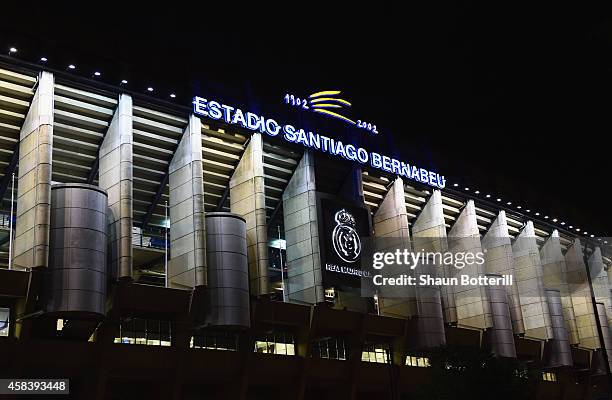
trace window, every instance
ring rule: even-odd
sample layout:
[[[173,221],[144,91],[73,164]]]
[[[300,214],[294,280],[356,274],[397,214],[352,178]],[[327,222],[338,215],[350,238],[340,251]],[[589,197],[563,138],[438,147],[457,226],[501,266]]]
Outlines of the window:
[[[205,330],[195,334],[191,337],[190,346],[192,348],[231,351],[238,351],[238,340],[239,338],[238,333],[209,330]]]
[[[543,372],[542,375],[542,380],[545,381],[556,382],[557,380],[557,378],[556,373],[552,372]]]
[[[344,340],[339,338],[324,338],[313,341],[311,348],[311,356],[314,358],[321,358],[341,360],[347,360],[347,352]]]
[[[0,337],[7,337],[9,336],[10,324],[10,309],[6,308],[0,308]]]
[[[429,359],[426,357],[419,357],[407,355],[406,358],[405,365],[409,366],[418,367],[428,367],[430,366]]]
[[[295,355],[295,342],[294,337],[291,333],[278,332],[275,332],[258,337],[255,343],[254,352],[260,353],[288,355]]]
[[[390,364],[391,362],[390,350],[388,344],[368,344],[363,348],[362,355],[362,361],[366,362],[381,363],[386,363]]]
[[[115,338],[114,343],[147,345],[160,346],[171,346],[171,329],[169,321],[164,321],[135,318],[121,320],[120,327],[119,337]]]

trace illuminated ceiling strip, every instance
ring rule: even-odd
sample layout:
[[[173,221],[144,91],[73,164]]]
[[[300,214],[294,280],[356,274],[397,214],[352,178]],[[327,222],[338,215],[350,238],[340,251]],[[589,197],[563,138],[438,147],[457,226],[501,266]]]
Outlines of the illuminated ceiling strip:
[[[349,107],[353,105],[349,102],[343,99],[339,99],[327,97],[324,98],[320,98],[316,99],[310,101],[311,104],[314,104],[322,102],[326,102],[330,101],[332,102],[336,102],[349,106]]]
[[[314,93],[309,96],[309,98],[315,98],[320,96],[331,95],[337,95],[341,93],[341,91],[331,90],[333,91],[323,91]]]
[[[321,113],[326,114],[331,116],[345,121],[354,125],[356,124],[355,121],[336,113],[328,110],[320,109],[313,109],[313,112]]]
[[[342,105],[334,104],[323,103],[320,103],[312,105],[313,108],[343,108],[343,106]]]

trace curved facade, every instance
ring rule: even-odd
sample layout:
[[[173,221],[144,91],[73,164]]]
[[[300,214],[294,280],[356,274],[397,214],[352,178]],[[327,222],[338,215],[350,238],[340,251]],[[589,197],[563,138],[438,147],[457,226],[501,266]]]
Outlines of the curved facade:
[[[246,328],[250,327],[249,281],[247,255],[246,220],[237,214],[222,212],[214,212],[206,215],[207,262],[208,270],[208,285],[205,290],[208,307],[205,325],[217,327],[221,326],[242,327]]]
[[[47,293],[46,310],[50,313],[57,313],[63,316],[76,313],[103,316],[105,312],[107,271],[106,266],[107,232],[106,210],[107,206],[107,193],[95,186],[80,184],[58,184],[51,187],[51,219],[49,265],[46,289]]]

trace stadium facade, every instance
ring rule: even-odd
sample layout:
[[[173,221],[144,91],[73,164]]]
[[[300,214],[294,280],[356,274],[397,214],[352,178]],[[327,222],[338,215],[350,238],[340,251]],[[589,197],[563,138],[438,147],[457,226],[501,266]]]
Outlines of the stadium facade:
[[[66,73],[4,57],[0,65],[0,196],[3,200],[0,240],[0,370],[5,377],[70,378],[73,395],[94,398],[409,398],[423,384],[433,379],[427,367],[429,351],[444,344],[491,349],[496,356],[513,358],[540,366],[543,379],[538,386],[538,398],[584,399],[608,388],[604,348],[611,349],[612,300],[607,272],[612,263],[603,247],[585,246],[584,238],[549,221],[536,220],[522,212],[448,185],[443,175],[363,147],[301,129],[297,122],[276,120],[197,96],[192,105],[180,106]],[[473,287],[468,290],[432,286],[430,295],[410,301],[382,294],[370,298],[362,296],[358,285],[364,274],[352,264],[356,249],[336,239],[354,233],[362,237],[398,237],[415,248],[457,251],[461,247],[487,251],[485,266],[471,275],[510,276],[516,283],[509,289]],[[327,116],[334,108],[314,107]]]

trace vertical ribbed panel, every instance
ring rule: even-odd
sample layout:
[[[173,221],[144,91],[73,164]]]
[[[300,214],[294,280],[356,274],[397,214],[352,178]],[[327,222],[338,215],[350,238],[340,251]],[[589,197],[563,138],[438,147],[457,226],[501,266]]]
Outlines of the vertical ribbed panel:
[[[324,301],[324,293],[322,282],[319,242],[318,220],[316,206],[316,190],[314,156],[310,151],[305,151],[295,171],[283,193],[283,213],[286,243],[287,265],[287,279],[285,288],[291,301],[308,304],[316,304]]]
[[[544,289],[542,266],[533,223],[532,221],[528,221],[512,245],[512,249],[514,257],[514,268],[516,276],[516,280],[515,284],[518,288],[521,305],[521,309],[526,336],[542,340],[546,340],[552,338],[552,331],[550,318],[546,295]]]
[[[53,131],[54,77],[50,72],[42,72],[39,78],[38,86],[25,119],[19,135],[19,159],[17,191],[17,204],[14,249],[14,261],[16,267],[47,267],[49,254],[49,236],[52,166]]]
[[[457,308],[458,325],[482,329],[492,327],[490,308],[485,287],[481,285],[463,285],[455,288],[455,300]],[[474,254],[475,259],[477,254],[482,253],[482,249],[475,208],[473,200],[469,200],[449,232],[448,237],[449,251],[456,253]],[[454,271],[454,276],[467,275],[474,278],[485,275],[485,265],[474,262]]]
[[[547,367],[551,367],[573,366],[571,348],[563,314],[563,307],[559,290],[547,289],[546,292],[548,302],[549,312],[552,328],[553,338],[550,342],[550,351],[547,362]]]
[[[600,348],[594,309],[593,308],[590,289],[587,276],[586,267],[584,263],[582,247],[579,239],[577,237],[574,242],[568,249],[565,256],[567,271],[568,286],[572,300],[580,346],[590,349],[596,349]]]
[[[513,329],[515,334],[524,334],[524,325],[519,294],[514,268],[514,261],[511,240],[508,231],[508,227],[505,212],[500,210],[498,216],[482,239],[482,244],[483,248],[486,252],[485,257],[485,269],[487,274],[512,275],[514,284],[506,287],[508,297],[507,301],[511,316]]]
[[[400,178],[396,178],[373,217],[375,240],[377,244],[376,251],[393,251],[397,249],[411,249],[410,237],[403,182]],[[397,286],[387,285],[380,288],[378,297],[380,314],[388,316],[404,318],[413,316],[417,314],[414,288],[410,286]],[[405,269],[398,272],[406,273]]]
[[[511,316],[508,304],[508,298],[505,286],[498,286],[488,285],[487,290],[493,323],[493,327],[489,331],[489,343],[494,354],[501,357],[516,358],[516,353]],[[501,275],[488,274],[487,276],[498,277]]]
[[[269,293],[268,266],[268,253],[264,178],[263,143],[261,134],[254,133],[238,164],[230,180],[230,208],[232,212],[243,216],[246,220],[249,267],[250,289],[251,294],[258,296]]]
[[[576,324],[573,306],[568,286],[567,275],[567,268],[561,247],[559,234],[557,230],[554,230],[551,235],[541,247],[540,254],[542,264],[544,285],[546,289],[553,289],[559,291],[563,310],[564,319],[570,343],[575,344],[579,344],[578,332]]]
[[[443,287],[444,297],[439,286],[417,286],[416,291],[418,317],[417,322],[419,335],[418,340],[422,347],[433,347],[445,344],[444,323],[446,317],[447,322],[456,322],[456,311],[454,303],[454,294],[449,292],[449,286]],[[430,198],[422,210],[412,228],[414,251],[419,252],[444,252],[448,249],[440,190],[434,190]],[[417,281],[420,275],[428,275],[440,277],[447,277],[446,269],[443,265],[439,266],[431,265],[417,265],[414,271]],[[447,306],[443,308],[443,300]]]

